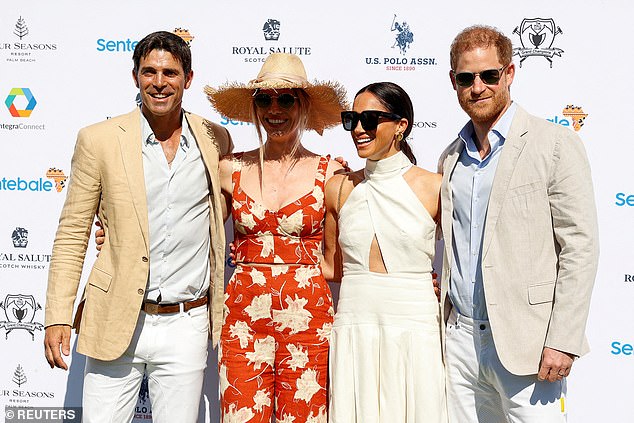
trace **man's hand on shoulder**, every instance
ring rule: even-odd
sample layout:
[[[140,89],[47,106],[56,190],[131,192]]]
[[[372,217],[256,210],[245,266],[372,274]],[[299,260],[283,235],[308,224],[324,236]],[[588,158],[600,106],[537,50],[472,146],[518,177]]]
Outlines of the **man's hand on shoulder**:
[[[569,375],[575,356],[571,354],[547,347],[544,347],[538,375],[538,380],[546,380],[550,382],[561,380]]]
[[[70,341],[71,327],[68,325],[50,325],[45,330],[45,337],[44,342],[45,352],[45,356],[51,368],[57,367],[68,371],[68,367],[61,354],[68,356],[70,355]]]

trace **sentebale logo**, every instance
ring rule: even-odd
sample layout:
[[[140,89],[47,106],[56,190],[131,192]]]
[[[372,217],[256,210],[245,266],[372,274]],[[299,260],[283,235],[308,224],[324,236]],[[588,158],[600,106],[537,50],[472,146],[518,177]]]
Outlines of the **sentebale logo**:
[[[30,89],[28,88],[12,88],[9,93],[5,100],[5,104],[8,109],[10,113],[13,117],[30,117],[33,110],[36,106],[37,102]],[[24,95],[28,103],[24,109],[18,109],[15,104],[16,98]]]

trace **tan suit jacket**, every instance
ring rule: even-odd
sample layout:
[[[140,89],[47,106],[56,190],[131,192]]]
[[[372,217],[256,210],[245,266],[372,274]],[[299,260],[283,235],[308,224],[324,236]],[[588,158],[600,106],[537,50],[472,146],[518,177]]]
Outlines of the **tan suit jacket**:
[[[45,315],[45,326],[63,324],[81,328],[77,346],[78,352],[100,360],[112,360],[120,357],[130,343],[140,311],[149,275],[149,239],[148,216],[142,156],[140,108],[131,112],[82,129],[79,133],[72,160],[70,181],[54,244],[50,266]],[[219,156],[232,150],[232,142],[227,129],[185,111],[185,116],[199,148],[208,173],[210,188],[211,279],[209,288],[211,333],[214,347],[219,339],[222,321],[224,277],[224,252],[225,242],[218,168]],[[76,298],[84,260],[94,218],[96,212],[106,231],[106,240],[89,276],[76,317],[72,320],[73,306]]]
[[[545,346],[580,356],[589,350],[585,333],[591,294],[598,262],[598,234],[596,212],[590,168],[582,142],[573,131],[529,114],[518,106],[499,160],[488,205],[482,245],[482,271],[487,310],[494,340],[500,360],[508,371],[519,376],[538,373],[542,350]],[[461,139],[456,139],[441,156],[439,171],[444,174],[441,189],[442,218],[441,222],[445,243],[441,296],[441,307],[446,321],[451,308],[448,292],[452,255],[452,219],[453,213],[451,176],[464,145]]]

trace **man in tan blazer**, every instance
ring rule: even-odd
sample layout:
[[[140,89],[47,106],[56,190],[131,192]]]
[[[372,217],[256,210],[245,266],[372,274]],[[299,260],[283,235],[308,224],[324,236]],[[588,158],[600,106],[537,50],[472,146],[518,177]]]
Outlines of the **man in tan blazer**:
[[[82,129],[79,133],[73,157],[70,182],[53,248],[47,293],[46,312],[45,355],[51,367],[68,368],[61,355],[69,356],[71,325],[79,332],[77,351],[87,356],[83,396],[84,422],[122,422],[131,420],[143,374],[147,374],[154,422],[195,422],[197,418],[210,332],[214,346],[218,342],[222,318],[224,246],[223,206],[219,192],[218,157],[230,151],[232,144],[227,130],[181,108],[184,90],[190,87],[193,75],[190,49],[180,37],[163,31],[149,34],[137,44],[133,56],[133,79],[141,94],[142,106],[131,112]],[[87,246],[95,213],[104,226],[105,242],[89,276],[74,321],[72,316]]]
[[[450,77],[461,106],[471,119],[441,157],[439,167],[444,176],[441,189],[442,227],[445,245],[441,294],[441,305],[446,323],[445,341],[450,421],[457,423],[533,422],[538,423],[564,422],[565,377],[569,374],[574,358],[587,353],[588,347],[584,333],[598,258],[598,239],[595,204],[589,165],[582,142],[574,132],[529,114],[511,100],[510,89],[516,70],[512,61],[512,42],[492,27],[476,26],[463,30],[452,43]]]

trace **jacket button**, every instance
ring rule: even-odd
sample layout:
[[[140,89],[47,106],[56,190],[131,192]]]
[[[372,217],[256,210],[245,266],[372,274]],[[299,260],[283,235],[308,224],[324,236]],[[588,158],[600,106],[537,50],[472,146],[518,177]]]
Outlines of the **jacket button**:
[[[149,261],[148,257],[143,256],[142,259],[143,262],[147,262]]]
[[[137,293],[140,295],[143,295],[144,294],[144,290],[142,289],[138,289]]]

